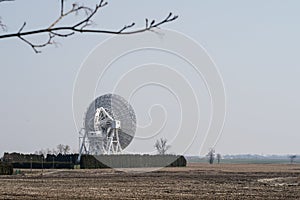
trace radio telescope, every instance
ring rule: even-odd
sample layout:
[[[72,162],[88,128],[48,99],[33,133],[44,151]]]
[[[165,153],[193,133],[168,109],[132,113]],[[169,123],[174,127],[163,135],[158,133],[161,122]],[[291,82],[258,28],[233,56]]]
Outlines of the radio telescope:
[[[79,160],[82,154],[100,155],[101,154],[118,154],[129,145],[133,138],[136,130],[136,117],[133,109],[129,103],[122,97],[118,95],[114,94],[105,94],[95,99],[89,106],[85,115],[84,122],[84,128],[81,129],[80,134],[80,147]]]

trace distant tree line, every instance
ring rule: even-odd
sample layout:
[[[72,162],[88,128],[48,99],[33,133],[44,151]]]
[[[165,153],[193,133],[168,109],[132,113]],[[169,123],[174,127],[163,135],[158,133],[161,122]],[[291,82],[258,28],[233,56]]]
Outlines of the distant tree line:
[[[50,148],[44,149],[39,150],[34,152],[34,154],[40,155],[44,155],[46,157],[47,154],[52,154],[56,155],[61,154],[69,154],[71,151],[71,149],[69,145],[59,144],[55,147],[57,148],[52,148],[52,151]]]

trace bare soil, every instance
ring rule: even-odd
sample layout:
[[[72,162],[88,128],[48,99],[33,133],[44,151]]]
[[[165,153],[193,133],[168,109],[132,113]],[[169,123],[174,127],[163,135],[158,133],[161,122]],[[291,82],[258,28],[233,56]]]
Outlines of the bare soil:
[[[186,167],[180,168],[166,168],[151,172],[143,173],[127,172],[111,169],[75,170],[45,170],[42,174],[41,170],[21,170],[24,175],[0,176],[0,199],[104,199],[300,199],[300,165],[249,164],[216,164],[212,165],[204,164],[190,164]]]

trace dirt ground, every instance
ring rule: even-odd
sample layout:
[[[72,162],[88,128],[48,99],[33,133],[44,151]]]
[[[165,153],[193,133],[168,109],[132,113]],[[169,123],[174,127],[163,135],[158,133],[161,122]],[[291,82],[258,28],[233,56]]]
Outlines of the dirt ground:
[[[83,170],[48,170],[44,171],[42,176],[40,170],[31,171],[22,169],[23,175],[0,176],[0,199],[104,199],[300,199],[300,165],[247,164],[217,164],[213,165],[203,164],[190,164],[186,167],[182,168],[166,168],[156,171],[144,173],[127,172],[109,169]]]

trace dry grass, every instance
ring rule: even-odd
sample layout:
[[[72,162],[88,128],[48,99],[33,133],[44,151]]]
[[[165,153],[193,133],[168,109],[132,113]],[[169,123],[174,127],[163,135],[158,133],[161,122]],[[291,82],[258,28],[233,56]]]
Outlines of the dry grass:
[[[35,170],[31,172],[28,170],[23,171],[26,175],[0,176],[0,199],[300,199],[300,165],[243,164],[222,164],[218,165],[198,164],[191,164],[187,167],[183,168],[166,168],[156,171],[145,173],[126,173],[121,171],[109,169],[83,170],[48,170],[44,171],[42,176],[40,170]]]

